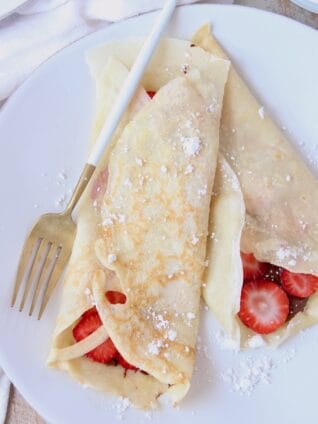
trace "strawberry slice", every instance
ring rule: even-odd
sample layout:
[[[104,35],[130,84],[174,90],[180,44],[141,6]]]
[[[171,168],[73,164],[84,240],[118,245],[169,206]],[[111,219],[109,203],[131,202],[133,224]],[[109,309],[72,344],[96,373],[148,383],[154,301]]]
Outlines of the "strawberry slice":
[[[91,334],[100,327],[102,323],[97,311],[89,310],[83,315],[81,319],[73,329],[73,335],[76,341],[82,340]],[[114,359],[117,353],[117,349],[110,338],[107,338],[104,342],[86,354],[87,357],[97,362],[104,363],[108,363]]]
[[[116,356],[116,359],[119,364],[124,368],[128,370],[132,370],[137,371],[138,369],[138,368],[128,363],[122,356],[119,352],[118,352]]]
[[[105,293],[106,297],[111,304],[119,304],[117,303],[123,304],[126,302],[126,298],[125,294],[117,291],[108,291]],[[83,314],[82,317],[85,317],[91,314],[92,313],[96,313],[97,311],[96,307],[92,307]]]
[[[82,318],[84,317],[88,317],[89,315],[97,313],[97,310],[95,306],[86,311],[82,314]]]
[[[257,279],[264,276],[269,268],[269,264],[261,262],[260,262],[256,259],[252,253],[248,254],[241,252],[241,256],[243,267],[244,281],[248,281]]]
[[[239,310],[238,316],[245,325],[254,331],[260,334],[267,334],[276,330],[285,323],[289,313],[289,300],[287,295],[281,287],[271,281],[261,280],[247,282],[243,287],[241,297],[240,312]]]
[[[318,288],[318,277],[309,274],[295,273],[289,271],[284,269],[281,275],[281,281],[284,288],[289,294],[300,298],[304,298],[308,297],[314,293]]]
[[[126,301],[126,295],[123,293],[116,291],[107,291],[106,294],[106,296],[108,300],[111,304],[124,304]]]
[[[152,99],[154,97],[156,93],[156,91],[147,91],[148,96]]]
[[[115,358],[117,351],[116,347],[115,346],[110,338],[107,338],[105,342],[98,346],[94,349],[86,354],[87,357],[95,361],[96,362],[98,362],[106,364],[110,362]]]

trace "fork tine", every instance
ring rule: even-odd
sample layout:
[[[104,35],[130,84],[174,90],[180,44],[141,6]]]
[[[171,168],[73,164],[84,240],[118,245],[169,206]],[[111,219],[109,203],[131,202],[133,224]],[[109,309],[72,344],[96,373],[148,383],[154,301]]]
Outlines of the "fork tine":
[[[21,286],[22,280],[26,270],[28,262],[30,261],[32,252],[36,243],[39,239],[35,240],[31,236],[26,239],[26,240],[24,244],[20,259],[14,287],[14,290],[12,296],[11,303],[11,307],[13,307],[14,306]],[[35,254],[36,255],[39,248],[38,244]]]
[[[39,293],[45,281],[46,276],[47,278],[47,273],[52,265],[54,265],[54,261],[56,257],[57,247],[57,246],[50,242],[47,244],[49,245],[49,249],[43,266],[39,276],[38,277],[33,295],[31,306],[29,312],[29,316],[31,316],[33,312]]]
[[[47,305],[51,295],[57,284],[65,267],[70,255],[61,246],[61,249],[57,255],[58,255],[57,259],[49,277],[48,283],[43,295],[42,302],[39,312],[38,316],[38,320],[40,320],[45,309]]]
[[[44,239],[40,239],[40,244],[37,250],[33,260],[29,274],[28,274],[22,299],[20,304],[19,311],[21,312],[23,309],[33,281],[40,264],[46,249],[47,249],[47,244],[45,240]]]

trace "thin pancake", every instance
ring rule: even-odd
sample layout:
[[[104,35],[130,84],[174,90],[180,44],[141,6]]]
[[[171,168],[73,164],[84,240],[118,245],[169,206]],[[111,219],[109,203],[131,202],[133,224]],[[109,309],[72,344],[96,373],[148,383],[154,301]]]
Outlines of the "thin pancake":
[[[219,105],[222,100],[222,87],[209,86],[195,77],[180,77],[173,80],[160,89],[151,102],[144,107],[126,127],[116,145],[109,160],[109,181],[102,208],[102,215],[104,222],[104,234],[96,245],[97,255],[101,263],[115,274],[127,299],[125,304],[111,305],[102,294],[107,286],[108,272],[95,273],[94,293],[103,323],[115,344],[127,361],[146,371],[163,383],[188,387],[193,368],[202,276],[204,269],[209,208],[218,151],[218,121],[220,117],[220,109],[209,110],[212,99]]]
[[[111,322],[106,315],[109,306],[105,301],[105,282],[109,289],[118,290],[122,288],[119,281],[114,274],[101,267],[94,254],[94,241],[99,233],[98,220],[101,199],[106,186],[107,174],[105,168],[109,159],[109,149],[99,166],[100,175],[89,188],[80,205],[78,221],[78,234],[65,283],[62,305],[55,334],[51,358],[55,360],[51,365],[68,370],[76,380],[101,390],[121,396],[127,396],[135,406],[144,408],[154,404],[158,395],[167,391],[173,401],[178,401],[184,396],[189,386],[188,380],[182,378],[182,384],[176,384],[168,389],[167,383],[158,380],[152,376],[129,371],[125,373],[121,367],[109,366],[91,363],[89,359],[82,357],[71,360],[64,360],[68,356],[81,355],[93,347],[94,340],[99,340],[98,329],[92,336],[90,341],[86,343],[79,342],[77,351],[72,334],[72,329],[83,312],[91,307],[91,302],[97,303],[97,308],[104,323],[104,329],[113,337],[110,330]],[[228,62],[216,60],[202,51],[198,58],[203,57],[204,70],[201,83],[195,82],[201,78],[201,72],[197,69],[191,70],[192,84],[192,91],[200,100],[204,116],[203,121],[209,116],[209,139],[213,139],[213,149],[217,150],[218,140],[218,129],[224,84],[227,76]],[[119,79],[128,71],[116,60],[104,55],[99,63],[98,72],[94,73],[97,91],[97,107],[92,142],[97,135],[101,125],[121,86]],[[195,339],[197,318],[190,315],[188,330],[191,340]],[[121,346],[123,343],[117,335],[116,346],[127,360],[134,364]],[[145,93],[141,90],[134,104],[142,106],[145,100]],[[213,181],[215,159],[213,155],[209,181]],[[186,354],[193,359],[193,349],[185,349]],[[192,102],[192,95],[187,100],[186,106],[188,110]],[[204,86],[208,81],[210,89],[206,90]],[[183,42],[178,46],[188,46],[188,43]],[[91,69],[97,68],[90,60]],[[192,372],[192,359],[188,375]],[[180,375],[174,382],[181,382]],[[174,333],[170,331],[169,336],[173,338]],[[181,105],[185,100],[179,99]],[[200,130],[201,122],[196,129]],[[102,89],[104,94],[98,94]],[[129,342],[129,332],[126,336]],[[130,117],[134,114],[130,111]],[[136,365],[141,361],[137,360]]]
[[[228,159],[237,176],[243,193],[246,210],[246,220],[242,235],[241,249],[246,252],[252,252],[258,260],[278,265],[295,272],[318,274],[318,221],[316,211],[318,204],[318,183],[316,179],[282,133],[267,114],[260,113],[261,106],[232,65],[225,91],[220,136],[220,148]],[[211,262],[212,269],[207,273],[207,288],[205,292],[206,301],[236,345],[249,346],[249,338],[256,334],[243,325],[234,312],[238,311],[242,280],[236,278],[241,272],[241,264],[239,260],[234,267],[229,267],[226,281],[232,281],[225,289],[218,277],[222,269],[223,260]],[[318,292],[310,297],[304,309],[279,329],[271,334],[263,337],[264,341],[275,347],[297,332],[318,322]],[[228,59],[226,54],[211,34],[209,25],[205,25],[193,36],[193,42],[218,57]],[[219,224],[227,211],[215,210],[217,214],[212,225],[216,226],[215,232],[226,236],[228,230],[226,225]],[[211,294],[218,291],[220,297],[218,305]],[[238,227],[233,239],[241,235]],[[224,254],[230,255],[227,249]]]
[[[155,405],[157,397],[168,389],[167,385],[161,383],[151,376],[137,372],[126,370],[119,366],[109,366],[93,362],[83,355],[98,346],[108,336],[105,327],[101,327],[90,336],[76,344],[72,334],[72,329],[84,312],[91,308],[94,302],[92,285],[94,272],[102,267],[96,259],[94,245],[98,232],[101,199],[105,191],[107,180],[107,165],[110,152],[124,126],[144,103],[148,101],[148,97],[144,91],[140,90],[129,108],[113,138],[112,142],[98,165],[96,172],[97,177],[90,183],[80,202],[77,219],[77,234],[64,282],[62,301],[55,330],[51,349],[48,359],[48,366],[68,371],[78,382],[114,395],[128,397],[133,404],[140,408],[148,408]],[[96,81],[96,109],[92,131],[92,142],[95,140],[108,113],[118,95],[118,92],[128,73],[127,69],[119,62],[110,57]],[[109,285],[114,291],[117,287],[116,282],[109,281]]]
[[[281,266],[293,272],[309,273],[318,275],[318,221],[316,211],[318,207],[318,181],[267,113],[263,115],[260,104],[232,66],[231,67],[224,97],[220,137],[220,147],[240,181],[246,208],[246,222],[242,237],[242,250],[248,253],[252,251],[258,260]],[[210,32],[209,26],[205,25],[193,36],[193,41],[206,50],[221,58],[228,58]]]

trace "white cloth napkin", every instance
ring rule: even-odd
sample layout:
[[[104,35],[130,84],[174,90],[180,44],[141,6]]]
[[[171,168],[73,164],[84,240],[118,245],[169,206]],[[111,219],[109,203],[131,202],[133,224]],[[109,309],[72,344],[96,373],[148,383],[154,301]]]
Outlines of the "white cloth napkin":
[[[28,76],[32,71],[49,57],[66,46],[86,35],[119,20],[160,8],[165,0],[31,0],[21,7],[12,15],[0,21],[0,105]],[[4,423],[8,403],[10,383],[0,367],[0,424]],[[199,0],[180,0],[178,4],[192,3]],[[234,3],[230,0],[221,0],[216,3]]]
[[[163,0],[79,0],[34,0],[21,7],[17,12],[0,22],[0,101],[8,97],[35,68],[53,54],[76,40],[113,22],[144,12],[156,9],[162,6]],[[196,0],[186,0],[178,2],[182,4],[194,2]]]
[[[115,21],[160,8],[165,0],[37,0],[28,2],[15,13],[0,22],[0,103],[10,95],[38,65],[61,49],[82,37],[90,33],[106,26]],[[178,4],[192,3],[199,0],[179,0]],[[230,0],[222,0],[217,3],[234,3]]]

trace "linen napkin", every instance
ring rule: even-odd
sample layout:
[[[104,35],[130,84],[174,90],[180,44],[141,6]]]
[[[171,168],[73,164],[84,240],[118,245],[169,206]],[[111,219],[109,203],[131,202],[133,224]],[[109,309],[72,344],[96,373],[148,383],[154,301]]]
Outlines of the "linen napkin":
[[[66,46],[86,35],[99,29],[104,28],[113,22],[161,8],[165,0],[35,0],[31,0],[21,7],[10,16],[0,21],[0,106],[28,76],[33,70],[48,58]],[[10,383],[0,367],[0,424],[4,424],[9,396]],[[197,2],[199,0],[180,0],[179,5]],[[216,3],[234,3],[230,0],[221,0]]]

